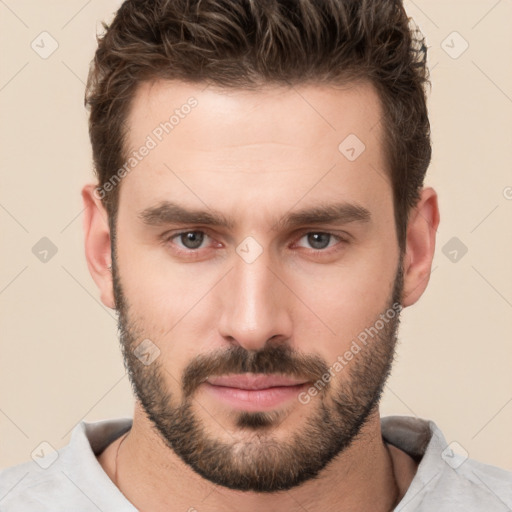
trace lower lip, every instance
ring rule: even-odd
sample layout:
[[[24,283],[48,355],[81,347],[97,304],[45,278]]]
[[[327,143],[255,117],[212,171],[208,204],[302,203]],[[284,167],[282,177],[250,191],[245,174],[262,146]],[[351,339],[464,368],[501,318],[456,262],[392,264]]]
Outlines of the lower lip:
[[[307,387],[307,383],[293,386],[283,386],[254,390],[244,389],[213,385],[206,382],[203,385],[206,390],[218,399],[231,407],[252,412],[271,410],[292,400],[296,400],[299,393]]]

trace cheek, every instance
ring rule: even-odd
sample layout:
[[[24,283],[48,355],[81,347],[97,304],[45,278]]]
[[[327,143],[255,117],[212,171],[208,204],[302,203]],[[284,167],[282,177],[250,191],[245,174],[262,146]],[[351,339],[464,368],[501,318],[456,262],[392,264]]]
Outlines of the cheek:
[[[133,310],[144,316],[145,322],[168,330],[190,311],[214,285],[216,275],[212,269],[204,269],[204,263],[200,263],[202,271],[196,270],[195,263],[184,264],[173,260],[163,244],[159,244],[155,239],[150,242],[138,242],[131,232],[127,229],[119,231],[117,245],[117,255],[119,272],[122,280],[123,290]]]
[[[381,313],[385,311],[391,300],[398,258],[398,252],[395,261],[393,247],[384,247],[384,243],[371,248],[366,247],[367,254],[348,262],[328,267],[317,266],[308,268],[308,272],[296,272],[289,282],[292,288],[301,301],[294,310],[294,334],[297,340],[297,347],[306,351],[317,353],[330,365],[350,347],[352,341],[363,331],[373,325]]]
[[[212,306],[209,291],[213,290],[216,280],[212,272],[191,272],[192,267],[187,265],[179,266],[168,261],[164,264],[156,261],[154,249],[138,244],[131,245],[124,242],[120,235],[117,252],[118,270],[125,299],[129,307],[129,321],[137,327],[143,338],[147,338],[154,342],[160,351],[159,360],[164,370],[164,378],[171,389],[177,389],[183,370],[194,357],[211,349],[213,327],[215,326],[214,310]],[[209,330],[204,327],[209,326]]]

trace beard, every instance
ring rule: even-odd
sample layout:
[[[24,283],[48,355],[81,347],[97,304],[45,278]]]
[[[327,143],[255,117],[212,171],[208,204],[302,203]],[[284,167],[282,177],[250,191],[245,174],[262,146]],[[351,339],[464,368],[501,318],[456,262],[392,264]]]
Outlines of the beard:
[[[316,477],[337,456],[349,447],[359,434],[372,413],[376,411],[393,362],[399,323],[399,309],[388,322],[379,321],[384,325],[341,371],[343,378],[330,380],[327,384],[321,377],[329,374],[329,365],[318,356],[298,353],[283,342],[274,345],[270,339],[260,351],[249,351],[239,345],[195,357],[185,368],[180,380],[181,400],[171,393],[165,379],[166,370],[158,358],[149,365],[143,365],[134,352],[138,344],[146,338],[144,327],[128,316],[129,306],[123,292],[114,256],[112,266],[115,302],[118,313],[118,326],[124,361],[134,392],[144,411],[167,446],[198,474],[215,484],[236,490],[266,493],[287,490]],[[325,387],[306,406],[311,410],[306,420],[282,440],[275,437],[272,432],[286,418],[287,412],[281,409],[267,412],[234,411],[232,415],[237,428],[229,441],[223,440],[208,431],[197,412],[201,407],[194,398],[194,394],[207,377],[214,375],[239,374],[248,372],[262,374],[280,374],[303,378],[309,382],[320,383]],[[402,258],[400,258],[393,289],[386,311],[400,302],[403,285]]]

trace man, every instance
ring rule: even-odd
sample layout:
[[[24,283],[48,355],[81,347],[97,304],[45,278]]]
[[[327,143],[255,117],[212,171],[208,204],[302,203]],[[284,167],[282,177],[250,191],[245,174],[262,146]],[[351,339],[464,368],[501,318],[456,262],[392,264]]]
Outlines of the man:
[[[426,48],[418,33],[412,30],[400,1],[131,0],[124,3],[101,39],[89,77],[86,102],[90,109],[90,133],[98,182],[83,188],[85,243],[88,266],[105,305],[118,311],[121,346],[136,397],[134,419],[79,424],[57,461],[44,470],[30,463],[3,471],[1,510],[287,511],[508,510],[512,507],[512,474],[447,452],[446,441],[435,423],[415,418],[379,416],[379,400],[392,364],[401,309],[417,302],[428,284],[439,217],[436,193],[422,184],[430,159],[429,125],[425,100]]]

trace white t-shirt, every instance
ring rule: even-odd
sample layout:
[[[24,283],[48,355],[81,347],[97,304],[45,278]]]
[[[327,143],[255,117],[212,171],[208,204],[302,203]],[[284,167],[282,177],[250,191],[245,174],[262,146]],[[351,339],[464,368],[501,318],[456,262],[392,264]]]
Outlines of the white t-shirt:
[[[0,471],[0,512],[135,512],[136,508],[129,502],[104,472],[96,457],[114,440],[131,428],[132,420],[128,418],[90,423],[81,422],[74,428],[70,443],[58,451],[52,451],[50,446],[43,446],[32,455],[34,460]],[[394,512],[408,512],[471,512],[475,511],[494,512],[512,512],[512,473],[498,468],[480,463],[459,454],[455,454],[434,422],[406,416],[389,416],[381,419],[382,436],[385,441],[399,448],[421,462],[408,490]]]

